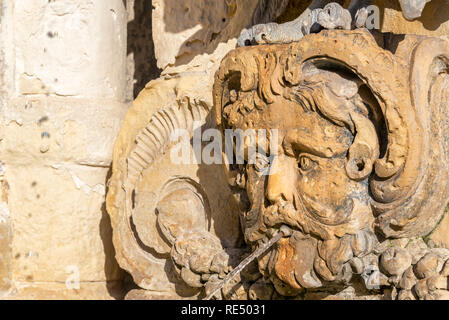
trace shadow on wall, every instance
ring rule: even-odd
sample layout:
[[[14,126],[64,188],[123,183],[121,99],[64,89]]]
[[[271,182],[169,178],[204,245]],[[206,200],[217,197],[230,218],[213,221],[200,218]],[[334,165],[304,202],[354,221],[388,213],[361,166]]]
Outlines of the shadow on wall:
[[[204,53],[209,54],[214,52],[219,43],[227,41],[232,38],[237,37],[240,31],[229,26],[236,11],[239,1],[235,0],[161,0],[164,8],[163,15],[164,32],[168,34],[179,34],[197,28],[196,32],[185,40],[180,46],[176,56],[176,65],[187,64],[196,56]],[[132,94],[129,99],[135,98],[148,82],[159,77],[162,72],[157,66],[152,30],[152,14],[153,6],[151,0],[123,0],[128,13],[131,18],[128,23],[127,40],[127,52],[129,64],[129,78]],[[271,21],[284,22],[295,19],[310,4],[312,0],[258,0],[255,10],[247,13],[248,27],[255,24],[271,22]]]
[[[133,88],[129,90],[133,92],[133,97],[129,98],[136,98],[139,93],[145,86],[148,82],[160,76],[161,70],[157,68],[152,33],[152,5],[151,0],[123,0],[128,12],[133,12],[134,19],[128,22],[127,31],[127,55],[131,62],[132,67],[128,66],[128,71],[130,72],[129,79]]]
[[[165,32],[172,34],[179,34],[188,30],[199,28],[196,32],[183,42],[178,51],[175,65],[186,64],[190,62],[194,57],[200,54],[212,54],[220,43],[239,36],[240,31],[233,27],[231,21],[234,17],[237,11],[242,9],[238,7],[240,2],[250,0],[185,0],[181,1],[175,0],[164,0],[164,7],[163,16]],[[246,27],[261,23],[265,23],[275,21],[280,16],[300,2],[311,2],[312,1],[286,0],[258,0],[257,5],[253,12],[248,12],[246,16],[247,20]],[[307,7],[301,3],[299,11]]]
[[[175,0],[163,0],[163,22],[166,33],[175,34],[179,34],[189,30],[196,29],[197,31],[189,37],[180,45],[179,50],[176,55],[176,61],[175,65],[187,64],[197,55],[206,53],[212,54],[222,39],[222,31],[228,26],[233,14],[232,10],[232,6],[228,6],[227,2],[231,3],[236,1],[216,0],[185,0],[181,1]],[[215,40],[220,37],[219,41]]]
[[[168,34],[180,34],[189,30],[197,30],[180,45],[176,57],[176,61],[175,65],[187,64],[196,56],[202,54],[210,54],[214,52],[219,43],[228,41],[230,39],[238,37],[241,30],[235,28],[236,22],[231,22],[237,14],[240,20],[246,18],[246,21],[238,21],[245,27],[272,22],[284,23],[296,19],[312,2],[312,0],[185,0],[181,1],[175,0],[156,0],[163,3],[163,17],[164,31]],[[255,4],[254,10],[243,15],[236,13],[243,9],[238,7],[243,1],[249,1]],[[351,0],[334,0],[342,5],[346,5]]]

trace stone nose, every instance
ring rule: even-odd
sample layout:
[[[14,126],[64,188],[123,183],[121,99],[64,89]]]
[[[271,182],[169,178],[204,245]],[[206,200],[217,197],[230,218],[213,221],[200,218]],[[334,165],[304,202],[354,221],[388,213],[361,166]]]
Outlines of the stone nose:
[[[293,201],[297,171],[296,170],[296,159],[290,157],[284,156],[277,156],[273,161],[268,178],[268,181],[266,189],[266,196],[269,201],[274,204],[284,201],[292,202]]]

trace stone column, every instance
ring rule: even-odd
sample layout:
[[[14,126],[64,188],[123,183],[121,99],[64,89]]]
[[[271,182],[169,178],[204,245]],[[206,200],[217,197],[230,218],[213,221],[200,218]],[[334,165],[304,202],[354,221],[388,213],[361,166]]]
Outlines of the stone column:
[[[6,291],[9,298],[104,298],[119,297],[123,274],[116,263],[111,238],[111,227],[104,203],[114,141],[127,108],[126,99],[126,37],[127,15],[123,0],[2,0],[1,4],[0,102],[0,280],[0,294]]]

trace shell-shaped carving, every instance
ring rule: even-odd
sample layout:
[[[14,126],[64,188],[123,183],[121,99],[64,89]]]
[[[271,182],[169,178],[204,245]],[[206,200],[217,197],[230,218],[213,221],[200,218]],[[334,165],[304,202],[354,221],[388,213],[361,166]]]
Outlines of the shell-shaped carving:
[[[135,139],[136,145],[127,159],[128,167],[128,179],[127,183],[130,185],[135,185],[142,171],[149,167],[153,162],[171,143],[171,134],[177,129],[182,129],[191,131],[194,122],[203,122],[209,110],[206,104],[197,102],[191,103],[189,99],[185,99],[178,104],[162,108],[153,115],[148,125],[141,130]]]
[[[117,140],[114,150],[113,174],[111,180],[107,198],[107,206],[113,229],[113,238],[117,259],[121,267],[131,273],[136,284],[145,289],[174,292],[179,280],[173,278],[173,266],[166,261],[170,259],[163,237],[157,241],[152,238],[159,236],[155,210],[161,194],[165,192],[163,188],[164,184],[174,178],[170,173],[160,173],[161,184],[150,190],[136,190],[144,171],[157,163],[166,153],[174,141],[170,139],[175,129],[186,129],[191,135],[194,122],[204,124],[210,109],[210,103],[204,102],[208,99],[207,94],[190,92],[188,88],[198,81],[204,81],[205,75],[196,76],[185,76],[186,83],[182,83],[182,79],[157,80],[144,90],[132,106]],[[207,202],[208,196],[196,181],[189,184],[201,197],[205,204],[206,215],[210,213]],[[159,107],[155,107],[156,101],[168,101]],[[188,288],[184,288],[187,295],[195,295]],[[152,239],[154,243],[148,242],[148,237]],[[170,164],[164,164],[163,167],[170,167]],[[162,98],[163,94],[167,94],[167,98]],[[135,129],[136,122],[140,129]],[[153,223],[149,227],[146,223]],[[131,137],[128,132],[133,132]],[[190,178],[186,175],[185,180]]]

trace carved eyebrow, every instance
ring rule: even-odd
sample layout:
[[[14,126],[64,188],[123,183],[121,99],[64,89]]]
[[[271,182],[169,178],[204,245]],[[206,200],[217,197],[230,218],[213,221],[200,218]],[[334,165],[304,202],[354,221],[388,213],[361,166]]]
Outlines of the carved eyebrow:
[[[283,148],[285,153],[290,156],[295,157],[300,153],[305,152],[317,156],[325,158],[331,158],[335,153],[331,147],[325,148],[326,149],[320,148],[315,148],[310,144],[309,146],[306,141],[301,141],[301,139],[297,139],[298,136],[287,135],[284,139],[282,143]]]
[[[352,142],[352,138],[345,134],[343,128],[341,131],[334,130],[331,135],[327,135],[319,130],[310,130],[307,128],[296,128],[288,131],[283,140],[282,145],[285,153],[291,156],[295,156],[300,152],[306,152],[319,157],[330,158],[339,155],[346,154]],[[322,129],[324,131],[329,128],[326,127]]]

